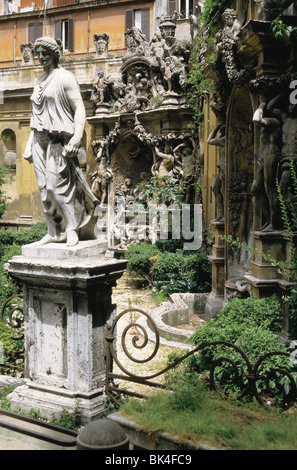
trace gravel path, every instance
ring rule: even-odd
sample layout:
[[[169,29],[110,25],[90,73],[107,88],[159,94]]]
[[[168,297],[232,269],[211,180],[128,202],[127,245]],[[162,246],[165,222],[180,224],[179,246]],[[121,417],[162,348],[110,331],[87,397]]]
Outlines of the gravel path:
[[[173,353],[173,348],[160,345],[156,354],[152,359],[147,362],[135,362],[130,360],[125,353],[121,341],[122,333],[127,326],[136,321],[141,316],[136,312],[128,313],[121,317],[118,323],[117,334],[117,352],[119,361],[126,370],[141,377],[150,376],[162,370],[166,365],[168,354]],[[125,275],[118,281],[117,286],[113,291],[113,302],[117,304],[117,313],[118,315],[127,308],[134,308],[142,310],[149,314],[151,310],[157,307],[149,289],[137,289],[134,282],[130,279],[126,272]],[[126,335],[126,347],[130,355],[138,361],[144,361],[152,355],[155,349],[155,343],[150,341],[142,348],[137,348],[133,346],[133,338],[138,338],[136,345],[143,345],[143,338],[135,326],[129,329]],[[148,395],[154,388],[128,382],[122,380],[121,387],[124,386],[126,390],[131,390]],[[164,383],[164,374],[151,380],[158,383]],[[114,366],[114,372],[121,372],[117,366]]]

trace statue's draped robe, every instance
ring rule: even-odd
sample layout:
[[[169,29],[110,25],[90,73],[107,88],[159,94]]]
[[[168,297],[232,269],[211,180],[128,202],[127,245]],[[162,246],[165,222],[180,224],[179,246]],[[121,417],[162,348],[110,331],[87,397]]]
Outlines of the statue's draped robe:
[[[77,157],[71,158],[66,158],[62,155],[63,149],[74,133],[74,112],[65,92],[64,84],[71,82],[73,87],[77,87],[77,92],[80,96],[79,86],[74,75],[62,68],[57,68],[47,76],[40,77],[31,96],[32,107],[31,128],[34,132],[32,151],[32,158],[38,184],[41,194],[41,199],[47,222],[49,235],[58,240],[63,238],[67,232],[74,230],[80,234],[80,238],[94,238],[93,228],[94,224],[93,213],[97,200],[92,193],[79,166]]]

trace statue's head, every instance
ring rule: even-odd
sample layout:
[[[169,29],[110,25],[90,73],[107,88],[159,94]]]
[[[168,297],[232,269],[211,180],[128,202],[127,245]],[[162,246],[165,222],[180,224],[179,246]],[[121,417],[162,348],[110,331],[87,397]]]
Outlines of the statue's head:
[[[41,37],[36,40],[34,45],[34,49],[35,53],[39,47],[41,47],[45,49],[50,53],[53,55],[54,59],[55,65],[58,65],[60,59],[61,51],[61,50],[56,40],[50,37]]]
[[[232,26],[235,21],[237,18],[237,14],[235,10],[228,8],[227,8],[222,15],[223,20],[226,26]]]

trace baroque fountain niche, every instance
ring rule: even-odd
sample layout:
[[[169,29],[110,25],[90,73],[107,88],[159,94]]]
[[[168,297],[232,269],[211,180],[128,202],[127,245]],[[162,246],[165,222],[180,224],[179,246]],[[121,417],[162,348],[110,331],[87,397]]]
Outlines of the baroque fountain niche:
[[[113,251],[122,251],[130,244],[129,234],[117,231],[118,221],[110,216],[106,217],[101,209],[106,206],[114,210],[119,200],[123,202],[125,211],[135,203],[142,203],[141,196],[135,189],[139,184],[150,180],[153,176],[160,177],[172,176],[180,187],[190,185],[194,179],[197,158],[196,151],[197,146],[193,138],[191,128],[192,112],[186,104],[188,65],[190,50],[190,45],[175,38],[176,20],[175,15],[161,19],[159,26],[160,33],[154,35],[149,43],[146,38],[135,26],[125,32],[127,51],[122,60],[122,65],[116,77],[105,77],[104,71],[100,69],[91,94],[94,112],[88,119],[93,128],[93,150],[96,163],[92,170],[91,179],[93,192],[100,201],[101,205],[98,209],[98,229],[107,235],[109,245]]]

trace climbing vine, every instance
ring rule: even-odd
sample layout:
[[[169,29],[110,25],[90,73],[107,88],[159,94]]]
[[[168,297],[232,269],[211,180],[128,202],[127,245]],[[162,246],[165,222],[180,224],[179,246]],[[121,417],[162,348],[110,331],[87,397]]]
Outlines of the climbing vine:
[[[297,37],[297,27],[295,26],[290,26],[284,23],[280,18],[281,17],[277,17],[276,19],[271,22],[271,28],[274,35],[276,39],[281,40],[285,38],[286,37],[292,40],[296,41]]]
[[[206,97],[214,91],[214,83],[207,73],[211,64],[213,64],[215,59],[214,54],[214,39],[216,31],[219,29],[221,22],[221,15],[231,0],[220,1],[222,0],[205,0],[203,7],[203,11],[200,17],[198,18],[197,31],[189,63],[190,69],[188,79],[188,104],[194,112],[194,127],[198,127],[203,118],[203,105]]]

